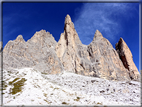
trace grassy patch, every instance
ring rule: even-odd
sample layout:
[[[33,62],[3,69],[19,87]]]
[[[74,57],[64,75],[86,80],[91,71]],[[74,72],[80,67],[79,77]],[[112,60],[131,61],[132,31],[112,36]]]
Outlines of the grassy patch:
[[[44,96],[47,97],[47,95],[48,94],[44,93]]]
[[[15,78],[14,80],[9,82],[9,85],[11,85],[16,81],[21,78]]]
[[[70,96],[73,96],[73,94],[69,93]]]
[[[65,89],[64,91],[63,89],[62,91],[66,93]]]
[[[58,84],[58,83],[54,81],[50,81],[54,84]]]
[[[20,72],[16,72],[16,74],[14,75],[16,75]]]
[[[34,87],[37,88],[37,87],[34,83]]]
[[[43,100],[45,101],[49,104],[51,103],[45,99]]]
[[[35,88],[40,88],[40,86],[35,84],[33,84]]]
[[[49,74],[45,72],[41,72],[41,74],[47,75]]]
[[[54,90],[56,89],[60,89],[58,88],[54,88]]]
[[[12,92],[10,94],[14,95],[15,94],[21,91],[22,90],[22,86],[24,86],[24,82],[27,80],[24,78],[23,78],[12,85],[14,85],[14,88],[12,88]]]
[[[104,105],[102,103],[98,102],[97,104],[100,105]]]
[[[78,98],[74,99],[74,101],[79,101],[80,99],[80,97],[76,97]]]
[[[7,85],[5,81],[2,81],[3,87],[0,89],[5,90],[6,90]]]
[[[69,103],[63,102],[61,103],[63,104],[67,104]]]
[[[13,73],[11,71],[7,71],[9,73]]]
[[[53,88],[53,86],[50,86],[50,88]]]

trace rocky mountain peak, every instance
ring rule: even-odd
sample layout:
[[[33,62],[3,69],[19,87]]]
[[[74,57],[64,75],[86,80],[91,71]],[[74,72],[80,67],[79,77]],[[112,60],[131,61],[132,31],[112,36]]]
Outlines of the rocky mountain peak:
[[[74,25],[72,21],[71,22],[71,18],[68,14],[65,18],[64,32],[61,34],[60,38],[56,47],[58,57],[59,56],[64,55],[62,54],[65,52],[66,48],[71,48],[69,47],[74,48],[75,48],[76,44],[80,44],[81,42],[75,29],[74,30]],[[60,52],[60,55],[59,54]]]
[[[116,45],[116,51],[113,47],[109,41],[105,38],[103,36],[99,30],[96,30],[93,41],[88,45],[84,45],[82,44],[71,20],[71,18],[68,14],[65,18],[65,22],[64,31],[61,35],[59,40],[58,43],[57,43],[52,35],[44,30],[41,30],[35,33],[31,39],[30,39],[25,43],[23,43],[24,40],[21,34],[18,36],[15,41],[9,41],[5,48],[3,52],[4,68],[13,67],[13,68],[22,67],[34,67],[39,70],[43,73],[47,73],[56,74],[65,71],[73,72],[79,74],[89,76],[104,78],[112,80],[138,80],[139,78],[139,73],[133,61],[131,52],[124,40],[121,37],[119,41]]]
[[[125,42],[121,36],[118,42],[118,44],[117,42],[115,46],[118,51],[117,47],[118,49],[119,47],[119,49],[124,47],[125,45],[125,48],[128,48],[127,44]]]
[[[97,29],[94,35],[94,39],[98,39],[103,38],[103,37],[100,31],[98,30]]]
[[[72,22],[71,19],[70,15],[68,13],[65,18],[65,24],[68,24]]]
[[[123,38],[121,36],[119,41],[123,41],[124,42]]]
[[[134,80],[138,80],[140,75],[136,66],[133,61],[133,57],[131,52],[125,41],[124,42],[123,38],[120,38],[120,39],[116,45],[116,49],[123,64],[126,69],[128,69],[130,76],[130,78]]]
[[[32,38],[37,38],[38,39],[42,37],[45,37],[46,35],[46,30],[39,30],[41,31],[37,31]]]
[[[76,64],[75,66],[76,55],[78,55],[78,45],[82,45],[82,44],[74,27],[74,25],[69,15],[68,14],[65,18],[64,32],[62,33],[58,42],[56,46],[56,53],[63,65],[65,70],[75,72],[75,68]]]
[[[25,40],[24,40],[22,35],[18,35],[15,41],[18,42],[25,42]]]
[[[34,37],[30,37],[32,38],[27,41],[27,42],[31,44],[40,45],[38,46],[47,47],[45,46],[50,47],[52,46],[55,47],[56,43],[57,43],[52,35],[52,33],[51,35],[48,31],[47,33],[46,30],[41,30],[37,32],[32,36]]]

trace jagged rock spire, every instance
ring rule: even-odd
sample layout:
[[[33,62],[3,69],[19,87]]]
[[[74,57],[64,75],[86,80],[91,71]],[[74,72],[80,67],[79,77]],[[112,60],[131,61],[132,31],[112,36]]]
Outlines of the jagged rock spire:
[[[114,80],[138,80],[139,76],[139,73],[134,63],[132,58],[132,54],[130,50],[122,38],[120,38],[120,39],[116,46],[116,51],[113,47],[109,41],[105,38],[104,38],[99,30],[96,30],[93,41],[88,45],[83,45],[80,40],[69,15],[68,14],[65,18],[65,22],[64,31],[61,35],[60,39],[57,44],[52,35],[44,30],[35,33],[33,37],[26,42],[24,42],[22,35],[20,35],[13,41],[9,41],[5,47],[3,52],[4,68],[13,67],[11,68],[26,67],[33,67],[38,70],[44,73],[48,73],[55,74],[62,72],[63,70],[68,71],[74,72],[78,74],[91,76],[109,79]]]
[[[75,57],[77,53],[78,55],[77,50],[77,45],[82,44],[74,27],[74,25],[72,21],[71,22],[71,18],[67,13],[67,17],[66,15],[65,19],[64,32],[62,33],[58,42],[56,46],[56,53],[59,58],[63,64],[63,65],[65,69],[65,70],[69,71],[73,71],[74,73],[75,61],[76,60]]]
[[[25,40],[24,40],[22,35],[18,35],[15,41],[18,42],[25,42]]]
[[[71,19],[70,15],[68,13],[65,18],[65,24],[68,24],[72,22]]]
[[[123,64],[126,69],[128,69],[130,76],[131,79],[135,80],[139,80],[140,79],[140,75],[136,66],[133,61],[133,57],[131,52],[129,48],[123,39],[124,38],[120,38],[119,42],[116,44],[116,49]]]
[[[94,39],[92,40],[103,38],[103,37],[100,31],[98,30],[97,29],[94,35]]]
[[[76,44],[82,44],[75,29],[74,30],[74,25],[72,21],[71,22],[71,17],[67,14],[65,18],[64,32],[61,34],[60,38],[56,47],[57,56],[60,57],[62,57],[67,47],[68,48],[74,48],[75,49]]]

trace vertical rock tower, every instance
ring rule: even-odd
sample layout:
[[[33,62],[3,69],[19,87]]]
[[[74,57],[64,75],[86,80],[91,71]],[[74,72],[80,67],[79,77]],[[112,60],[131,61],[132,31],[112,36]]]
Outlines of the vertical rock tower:
[[[130,78],[134,80],[136,80],[140,79],[140,75],[136,66],[133,61],[133,57],[131,52],[129,48],[125,42],[121,37],[119,41],[116,45],[116,49],[122,62],[123,62],[124,67],[129,71]]]
[[[111,44],[107,39],[103,37],[101,33],[97,30],[96,30],[93,41],[89,44],[88,49],[88,50],[92,64],[93,67],[91,68],[95,68],[92,70],[100,77],[107,78],[107,79],[124,80],[124,79],[128,80],[130,79],[128,74],[128,70],[126,69],[125,68],[122,63],[120,59],[118,54]]]
[[[67,15],[65,19],[64,31],[61,35],[60,39],[56,46],[56,53],[60,60],[65,70],[68,71],[74,72],[78,74],[93,76],[109,79],[120,80],[128,80],[133,79],[130,75],[129,70],[124,67],[123,62],[119,57],[119,55],[108,40],[102,36],[102,34],[98,31],[100,30],[96,30],[93,40],[88,46],[82,44],[74,27],[74,25],[69,15]]]
[[[99,30],[96,30],[93,40],[89,45],[84,45],[80,40],[70,16],[68,14],[65,18],[64,28],[64,32],[62,33],[58,42],[55,41],[54,37],[50,33],[43,30],[40,31],[35,33],[32,38],[27,41],[27,42],[23,39],[22,35],[20,35],[13,41],[9,41],[6,45],[3,50],[3,65],[4,69],[15,68],[29,67],[33,67],[39,71],[43,73],[52,74],[57,74],[63,72],[61,71],[73,72],[78,74],[96,77],[105,78],[111,80],[140,80],[140,75],[133,61],[132,54],[130,50],[122,38],[121,37],[119,41],[116,45],[116,51],[113,47],[109,41],[105,38],[103,36]]]
[[[74,27],[74,25],[69,15],[67,15],[65,19],[64,31],[61,35],[56,47],[56,53],[59,58],[61,61],[65,70],[75,72],[76,61],[78,49],[77,51],[77,45],[82,45],[82,44]]]

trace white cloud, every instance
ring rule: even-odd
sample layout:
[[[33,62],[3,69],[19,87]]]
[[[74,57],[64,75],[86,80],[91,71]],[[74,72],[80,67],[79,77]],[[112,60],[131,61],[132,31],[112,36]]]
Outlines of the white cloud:
[[[110,40],[114,41],[118,33],[122,33],[122,28],[123,28],[121,20],[122,21],[127,20],[133,17],[132,11],[135,11],[135,7],[131,7],[134,5],[131,3],[84,3],[82,8],[79,10],[81,11],[75,14],[79,14],[78,15],[74,22],[75,28],[76,29],[79,36],[83,44],[88,44],[92,41],[96,30],[98,29],[103,35],[105,37]]]

